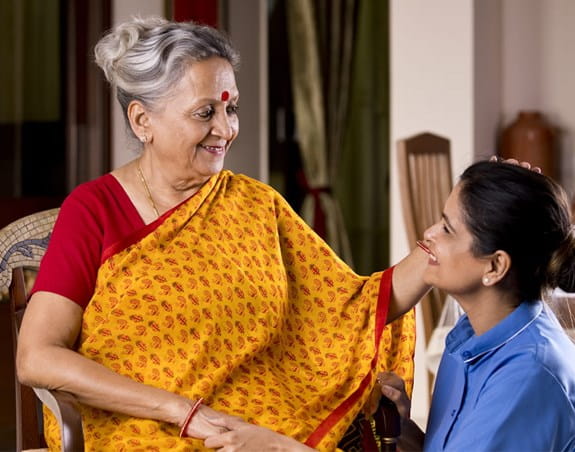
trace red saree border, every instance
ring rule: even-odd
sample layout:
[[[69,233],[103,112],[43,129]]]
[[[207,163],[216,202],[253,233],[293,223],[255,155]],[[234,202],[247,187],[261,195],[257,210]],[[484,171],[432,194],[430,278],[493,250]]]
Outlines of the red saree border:
[[[122,251],[141,240],[163,224],[172,214],[182,206],[197,196],[208,186],[210,186],[209,190],[211,191],[217,182],[224,173],[230,173],[226,170],[222,170],[217,174],[213,176],[200,187],[198,191],[181,202],[163,214],[154,221],[135,231],[124,238],[111,245],[103,251],[100,264],[101,265],[114,255]],[[209,182],[213,180],[213,184]]]
[[[191,197],[166,212],[154,221],[135,231],[124,238],[111,245],[103,251],[101,259],[101,264],[111,257],[127,248],[131,245],[139,241],[163,224],[165,220],[169,218],[173,212],[181,206],[185,202],[189,201]]]
[[[359,400],[371,383],[372,377],[371,373],[368,373],[361,382],[358,388],[345,400],[326,418],[306,440],[305,444],[311,447],[316,447],[324,437],[345,415],[355,404]],[[376,311],[375,336],[375,354],[371,362],[371,369],[375,367],[377,360],[380,341],[386,323],[391,293],[392,282],[392,278],[394,267],[391,267],[384,271],[381,278]]]

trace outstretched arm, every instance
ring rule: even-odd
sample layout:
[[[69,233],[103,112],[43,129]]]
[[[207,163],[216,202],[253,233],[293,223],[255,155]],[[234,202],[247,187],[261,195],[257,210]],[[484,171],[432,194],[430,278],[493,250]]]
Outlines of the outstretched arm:
[[[428,255],[418,247],[415,247],[410,254],[398,263],[395,267],[393,275],[392,294],[388,315],[388,322],[392,321],[404,314],[416,305],[419,300],[429,291],[430,287],[423,282],[423,276],[428,260]]]

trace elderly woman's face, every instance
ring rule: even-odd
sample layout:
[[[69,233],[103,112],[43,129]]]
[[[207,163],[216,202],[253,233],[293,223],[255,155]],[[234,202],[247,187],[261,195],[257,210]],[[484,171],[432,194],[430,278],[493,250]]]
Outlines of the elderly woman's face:
[[[151,149],[155,161],[171,172],[173,177],[185,181],[206,179],[222,170],[225,156],[231,144],[238,134],[239,124],[237,109],[239,95],[232,66],[224,59],[214,57],[204,61],[192,63],[184,76],[159,108],[149,113],[152,136]]]

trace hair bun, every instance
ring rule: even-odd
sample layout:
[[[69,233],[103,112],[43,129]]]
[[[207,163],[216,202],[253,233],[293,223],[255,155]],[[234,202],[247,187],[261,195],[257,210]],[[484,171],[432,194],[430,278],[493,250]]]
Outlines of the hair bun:
[[[159,17],[149,17],[145,18],[133,17],[132,20],[121,24],[107,33],[97,44],[94,50],[96,63],[103,71],[107,80],[114,86],[121,85],[121,78],[118,74],[122,72],[121,67],[121,61],[128,51],[136,45],[142,36],[151,30],[168,22],[166,19]]]
[[[575,225],[571,225],[567,231],[564,239],[559,247],[553,255],[550,261],[548,269],[548,286],[551,288],[558,287],[567,292],[575,292]]]

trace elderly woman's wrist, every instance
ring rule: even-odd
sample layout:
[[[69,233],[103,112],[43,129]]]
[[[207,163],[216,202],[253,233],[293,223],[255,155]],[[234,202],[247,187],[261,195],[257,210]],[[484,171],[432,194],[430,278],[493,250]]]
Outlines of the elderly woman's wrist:
[[[169,406],[165,407],[166,411],[165,417],[163,419],[164,421],[174,425],[180,428],[184,422],[187,415],[194,404],[195,400],[180,396],[177,396],[177,398],[171,401]]]
[[[203,398],[200,398],[195,401],[186,414],[186,416],[180,426],[180,430],[179,435],[181,438],[187,436],[186,431],[192,419],[199,409],[203,402]]]

